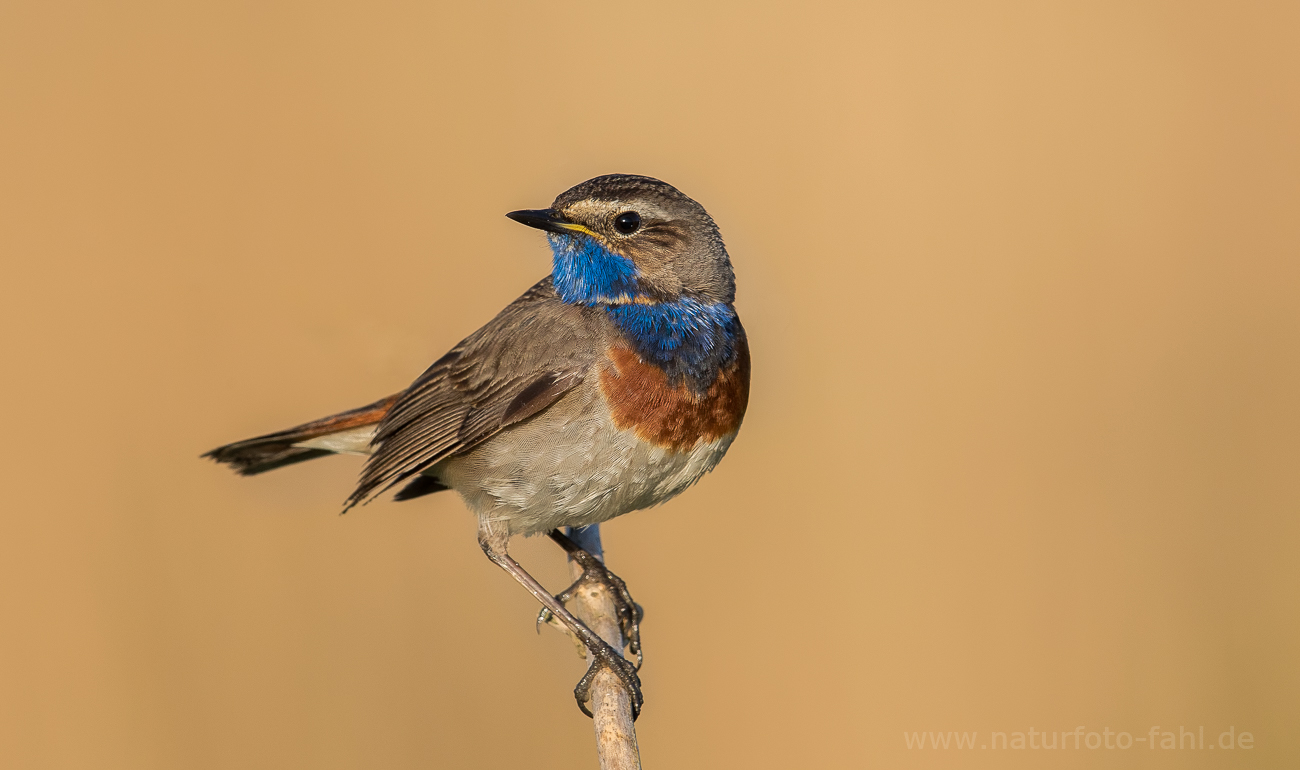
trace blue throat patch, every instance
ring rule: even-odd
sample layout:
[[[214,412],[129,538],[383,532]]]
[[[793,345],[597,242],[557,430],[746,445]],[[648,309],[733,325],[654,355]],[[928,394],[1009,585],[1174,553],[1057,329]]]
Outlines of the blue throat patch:
[[[553,252],[553,282],[559,296],[566,303],[590,306],[603,306],[611,319],[626,336],[642,359],[661,368],[674,384],[685,383],[699,392],[706,391],[716,378],[719,370],[733,359],[739,319],[731,305],[720,303],[707,304],[685,296],[670,302],[635,302],[642,295],[632,260],[607,250],[592,237],[550,235],[549,239]]]
[[[589,237],[562,235],[548,235],[553,254],[553,281],[558,294],[565,303],[589,305],[605,304],[638,295],[639,289],[636,278],[637,271],[631,260],[606,250],[594,239]]]

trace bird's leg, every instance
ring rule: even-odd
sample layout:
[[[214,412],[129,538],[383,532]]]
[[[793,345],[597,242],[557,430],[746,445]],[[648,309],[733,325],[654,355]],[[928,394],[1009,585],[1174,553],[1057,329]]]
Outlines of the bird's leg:
[[[489,526],[481,525],[479,532],[479,544],[490,560],[517,580],[528,591],[587,648],[591,662],[588,670],[573,691],[579,707],[588,717],[593,716],[586,704],[595,676],[600,669],[608,669],[622,681],[629,691],[633,719],[637,719],[643,700],[637,668],[571,613],[516,561],[507,552],[508,534],[493,532]]]
[[[580,546],[572,539],[559,530],[553,530],[547,535],[563,548],[571,559],[581,567],[583,572],[575,582],[554,598],[562,604],[566,604],[584,585],[595,584],[603,586],[609,593],[617,616],[623,638],[627,641],[628,650],[636,657],[638,671],[643,663],[643,655],[638,626],[644,615],[643,609],[632,598],[624,581],[606,567],[600,559]],[[537,620],[538,624],[551,621],[552,613],[545,606],[539,613]]]

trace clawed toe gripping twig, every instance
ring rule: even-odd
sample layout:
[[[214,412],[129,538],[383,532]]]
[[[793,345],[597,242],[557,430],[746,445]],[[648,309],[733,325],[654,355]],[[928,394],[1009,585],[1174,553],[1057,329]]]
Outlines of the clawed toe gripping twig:
[[[587,671],[575,687],[574,696],[581,711],[588,717],[593,717],[593,712],[587,707],[592,685],[598,673],[603,669],[608,670],[620,679],[629,692],[633,722],[638,718],[643,702],[637,667],[606,643],[600,647],[588,647],[592,654],[592,659]]]
[[[566,604],[585,586],[602,586],[609,592],[628,651],[636,658],[635,671],[639,671],[643,662],[639,625],[645,614],[642,607],[633,600],[624,581],[606,567],[601,560],[579,546],[565,534],[556,530],[549,533],[550,537],[562,547],[573,561],[583,569],[581,576],[571,585],[554,597],[562,604]],[[536,617],[539,630],[542,623],[551,623],[554,614],[544,607]]]

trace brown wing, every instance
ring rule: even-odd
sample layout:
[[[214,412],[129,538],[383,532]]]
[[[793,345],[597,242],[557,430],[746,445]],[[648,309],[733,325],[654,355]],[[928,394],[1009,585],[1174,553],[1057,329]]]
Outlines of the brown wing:
[[[467,451],[504,428],[540,413],[581,382],[604,348],[604,327],[590,310],[560,302],[548,276],[500,313],[497,317],[437,361],[403,393],[381,422],[373,442],[375,450],[364,468],[357,487],[346,503],[344,511],[419,473],[449,456]]]

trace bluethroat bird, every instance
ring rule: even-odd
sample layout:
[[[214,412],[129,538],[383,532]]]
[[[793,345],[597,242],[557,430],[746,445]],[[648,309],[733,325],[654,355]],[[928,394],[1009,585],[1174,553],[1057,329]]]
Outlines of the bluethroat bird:
[[[592,678],[600,668],[611,669],[630,690],[634,717],[642,702],[637,668],[570,613],[562,602],[571,592],[553,597],[506,552],[510,536],[549,533],[585,570],[583,577],[607,584],[616,601],[625,639],[640,661],[639,624],[641,613],[621,581],[559,531],[563,527],[582,527],[663,502],[681,493],[719,462],[737,435],[748,401],[750,362],[746,336],[734,306],[734,273],[717,225],[700,204],[666,183],[645,176],[609,175],[588,180],[559,195],[550,208],[510,212],[509,219],[546,232],[553,258],[552,272],[432,365],[405,390],[368,405],[274,433],[223,446],[204,455],[249,475],[335,453],[369,455],[344,511],[402,483],[395,500],[406,500],[443,490],[456,490],[478,518],[478,540],[486,555],[541,601],[543,616],[557,619],[588,648],[592,663],[574,693],[583,712]]]

